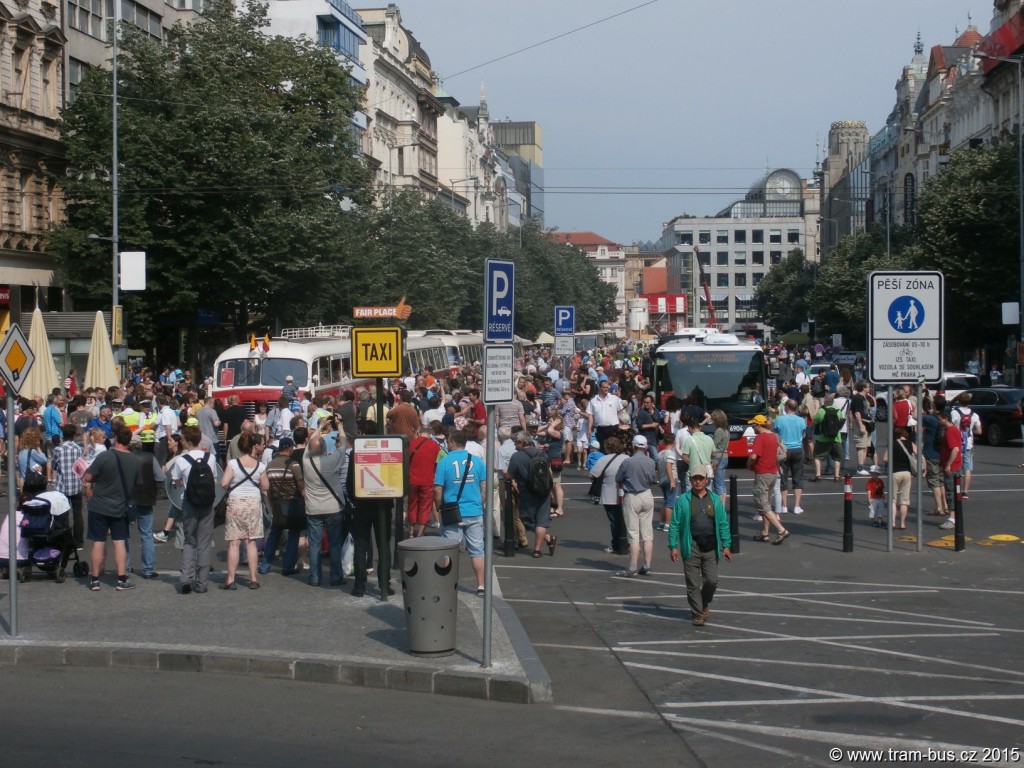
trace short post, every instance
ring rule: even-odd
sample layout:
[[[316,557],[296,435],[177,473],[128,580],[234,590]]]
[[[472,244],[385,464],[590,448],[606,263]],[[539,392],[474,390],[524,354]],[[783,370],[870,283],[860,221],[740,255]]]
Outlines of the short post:
[[[514,557],[518,543],[515,529],[512,488],[512,481],[506,478],[501,481],[500,495],[503,513],[503,526],[504,534],[503,553],[505,557]]]
[[[738,530],[739,526],[738,497],[737,489],[738,479],[736,473],[729,476],[729,518],[732,535],[732,540],[730,548],[734,554],[739,554],[741,537]]]
[[[853,500],[852,479],[850,474],[844,475],[844,514],[843,537],[843,552],[852,552],[854,548],[853,523]]]
[[[965,550],[965,543],[961,475],[958,471],[954,476],[954,551],[961,552]]]
[[[614,543],[615,554],[626,555],[630,554],[630,548],[626,530],[623,507],[620,498],[620,503],[616,505],[616,511],[615,511],[617,527],[619,534]]]

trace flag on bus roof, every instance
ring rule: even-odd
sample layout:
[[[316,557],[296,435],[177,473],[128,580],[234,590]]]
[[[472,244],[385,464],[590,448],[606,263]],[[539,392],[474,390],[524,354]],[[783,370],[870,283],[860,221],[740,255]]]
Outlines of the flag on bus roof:
[[[269,352],[270,346],[269,334],[265,334],[263,339],[262,346],[262,350],[265,352]]]
[[[251,334],[250,345],[250,350],[252,350],[256,349],[257,344],[255,334]]]

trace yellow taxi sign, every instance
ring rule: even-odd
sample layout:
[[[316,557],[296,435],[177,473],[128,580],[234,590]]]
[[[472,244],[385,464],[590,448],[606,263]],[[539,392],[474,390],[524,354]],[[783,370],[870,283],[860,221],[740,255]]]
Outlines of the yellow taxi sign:
[[[387,377],[402,376],[403,367],[402,329],[398,327],[382,326],[373,327],[353,328],[351,332],[352,360],[353,376],[360,378]]]

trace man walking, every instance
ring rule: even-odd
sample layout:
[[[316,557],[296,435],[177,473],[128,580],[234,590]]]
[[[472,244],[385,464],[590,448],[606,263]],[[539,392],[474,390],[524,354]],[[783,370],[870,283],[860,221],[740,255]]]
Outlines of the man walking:
[[[757,432],[751,454],[748,458],[748,468],[754,472],[754,483],[753,496],[757,513],[763,524],[762,532],[754,536],[756,541],[769,541],[769,526],[774,525],[778,533],[772,544],[780,544],[791,534],[782,526],[779,516],[772,510],[771,496],[774,485],[778,478],[777,449],[780,441],[774,433],[766,416],[759,414],[748,422],[754,426]]]
[[[603,445],[605,439],[614,435],[618,427],[618,413],[624,406],[622,402],[617,396],[610,394],[611,383],[605,378],[599,385],[599,394],[591,400],[588,406],[588,412],[592,418],[594,432],[599,444]]]
[[[514,487],[518,494],[520,519],[525,529],[535,533],[533,557],[538,559],[542,556],[541,547],[546,544],[552,556],[557,545],[557,537],[548,533],[551,523],[551,490],[553,483],[550,470],[550,465],[540,448],[536,447],[533,438],[528,431],[523,430],[516,433],[514,440],[517,451],[510,458],[507,471],[508,476],[513,480]],[[546,489],[544,472],[537,469],[534,459],[543,458],[546,466]]]
[[[616,482],[621,483],[624,491],[623,504],[623,513],[630,550],[630,561],[628,569],[615,573],[621,577],[632,577],[638,574],[648,576],[651,572],[653,552],[653,523],[654,501],[651,486],[657,478],[656,462],[649,457],[647,440],[643,435],[636,435],[632,441],[632,455],[620,464],[615,475]],[[644,566],[638,566],[642,547]]]
[[[449,453],[437,465],[435,473],[434,500],[439,509],[445,503],[458,503],[461,522],[443,526],[442,537],[465,543],[477,581],[477,596],[483,596],[485,592],[484,577],[484,553],[483,498],[486,479],[486,467],[483,461],[470,455],[466,450],[466,434],[457,430],[448,437]]]
[[[781,468],[781,503],[780,512],[788,512],[788,501],[789,485],[793,487],[795,500],[794,513],[798,515],[804,513],[801,506],[803,483],[803,462],[804,458],[803,439],[806,428],[805,420],[797,415],[798,405],[795,400],[788,399],[784,406],[784,413],[775,420],[774,428],[786,450],[786,458]]]
[[[668,535],[669,556],[673,562],[684,561],[684,571],[687,587],[687,596],[693,626],[704,626],[710,613],[709,607],[717,588],[718,580],[718,563],[721,555],[731,562],[731,533],[727,514],[721,498],[707,489],[707,472],[702,466],[690,469],[691,489],[689,493],[681,494],[675,504]]]

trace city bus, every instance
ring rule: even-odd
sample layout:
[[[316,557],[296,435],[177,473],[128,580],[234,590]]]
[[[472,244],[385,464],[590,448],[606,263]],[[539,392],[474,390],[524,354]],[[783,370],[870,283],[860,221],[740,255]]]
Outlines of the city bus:
[[[664,409],[667,399],[673,395],[681,401],[692,396],[695,403],[709,412],[720,409],[728,416],[730,436],[729,458],[745,458],[751,453],[755,432],[748,422],[758,414],[768,415],[767,392],[767,368],[763,350],[756,343],[711,329],[682,329],[671,337],[666,337],[652,350],[649,364],[653,390],[660,408]]]

